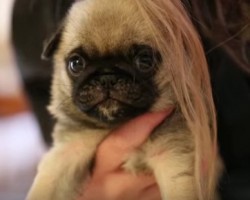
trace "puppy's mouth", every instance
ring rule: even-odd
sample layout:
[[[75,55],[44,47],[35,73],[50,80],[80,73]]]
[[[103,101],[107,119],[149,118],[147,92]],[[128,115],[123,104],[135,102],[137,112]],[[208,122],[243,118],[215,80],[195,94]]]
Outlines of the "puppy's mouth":
[[[81,85],[77,90],[75,97],[75,103],[80,110],[84,113],[93,118],[99,121],[107,123],[118,123],[136,116],[147,111],[153,103],[156,96],[155,88],[150,80],[137,80],[132,76],[128,74],[120,73],[106,73],[102,74],[95,74],[91,76],[86,80]]]

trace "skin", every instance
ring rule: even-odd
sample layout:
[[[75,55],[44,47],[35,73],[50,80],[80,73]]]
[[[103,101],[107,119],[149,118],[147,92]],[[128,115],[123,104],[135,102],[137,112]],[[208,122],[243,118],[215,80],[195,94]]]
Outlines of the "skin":
[[[147,138],[156,126],[162,122],[172,110],[170,109],[164,112],[154,113],[148,113],[138,117],[114,131],[102,143],[97,150],[95,161],[95,165],[92,176],[84,191],[84,196],[83,194],[76,200],[96,200],[100,199],[105,200],[160,200],[161,198],[158,186],[157,185],[153,176],[144,174],[134,175],[124,171],[121,167],[126,157],[142,144]]]

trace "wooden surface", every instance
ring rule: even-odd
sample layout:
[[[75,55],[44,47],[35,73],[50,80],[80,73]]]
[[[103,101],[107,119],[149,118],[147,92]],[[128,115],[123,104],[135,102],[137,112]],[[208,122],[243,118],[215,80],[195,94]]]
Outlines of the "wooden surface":
[[[0,117],[10,116],[15,114],[29,110],[29,107],[26,98],[25,99],[24,95],[12,96],[1,96],[0,94]]]

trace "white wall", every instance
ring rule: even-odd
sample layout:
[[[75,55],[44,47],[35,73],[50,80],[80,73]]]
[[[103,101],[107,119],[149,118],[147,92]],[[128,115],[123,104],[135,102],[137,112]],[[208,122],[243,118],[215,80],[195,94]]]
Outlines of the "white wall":
[[[0,0],[0,96],[8,96],[12,95],[13,96],[18,95],[18,94],[20,90],[20,82],[19,75],[15,66],[15,63],[13,58],[10,39],[11,19],[11,12],[14,0]]]

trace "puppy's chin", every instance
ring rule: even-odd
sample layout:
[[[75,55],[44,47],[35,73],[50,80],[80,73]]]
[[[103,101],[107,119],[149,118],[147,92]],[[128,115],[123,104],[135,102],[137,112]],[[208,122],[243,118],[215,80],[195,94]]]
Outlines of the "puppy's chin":
[[[112,124],[112,125],[121,123],[137,116],[149,110],[149,106],[139,107],[133,106],[119,100],[111,98],[106,98],[88,110],[86,110],[80,105],[78,106],[82,112],[88,115],[89,117],[93,118],[98,121],[107,124]]]

